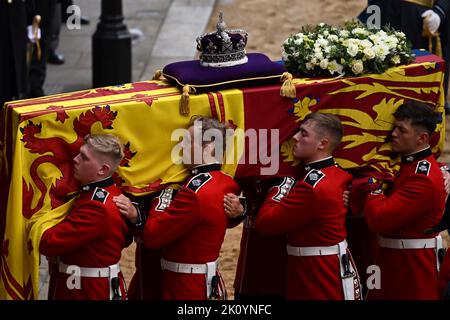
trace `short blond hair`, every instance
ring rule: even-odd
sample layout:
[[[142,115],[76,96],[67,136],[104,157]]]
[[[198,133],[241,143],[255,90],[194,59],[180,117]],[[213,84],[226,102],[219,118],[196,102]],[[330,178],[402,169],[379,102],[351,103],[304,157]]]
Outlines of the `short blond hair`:
[[[332,151],[337,148],[337,147],[341,142],[343,135],[343,128],[341,122],[338,117],[332,114],[325,114],[316,112],[318,113],[311,113],[306,116],[303,122],[304,124],[308,121],[314,122],[316,126],[314,131],[321,136],[326,136],[330,141],[331,152]]]
[[[228,126],[228,124],[221,122],[217,119],[205,116],[195,115],[191,117],[189,127],[193,126],[197,124],[201,125],[201,133],[203,138],[206,131],[211,130],[215,131],[221,137],[222,141],[222,147],[224,152],[226,151],[227,137],[227,130],[232,130],[232,128]],[[203,146],[211,142],[206,142],[202,141]],[[213,142],[217,142],[214,139]]]
[[[112,172],[116,170],[124,156],[124,149],[123,145],[118,137],[114,135],[110,134],[89,134],[84,137],[84,143],[97,153],[111,160]]]

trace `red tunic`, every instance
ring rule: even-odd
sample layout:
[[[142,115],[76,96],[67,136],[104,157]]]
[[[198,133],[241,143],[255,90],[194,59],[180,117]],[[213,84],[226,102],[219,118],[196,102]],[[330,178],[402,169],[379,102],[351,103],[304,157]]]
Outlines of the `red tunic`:
[[[198,174],[189,179],[185,186],[180,190],[170,206],[161,213],[150,216],[145,226],[144,233],[144,243],[147,248],[154,249],[164,247],[163,254],[164,259],[173,262],[191,264],[203,264],[217,260],[227,227],[228,221],[224,211],[223,203],[224,195],[228,193],[239,193],[239,187],[231,177],[219,171],[220,165],[215,164],[198,167],[193,170],[197,170]],[[204,274],[175,273],[164,269],[163,274],[163,299],[190,300],[206,300],[206,278]]]
[[[446,194],[444,189],[442,174],[430,148],[403,158],[401,167],[392,189],[387,195],[379,194],[368,194],[365,206],[365,215],[369,228],[383,237],[397,239],[421,239],[435,237],[437,233],[429,235],[424,234],[424,230],[429,229],[440,221],[444,210]],[[379,267],[381,272],[381,289],[370,290],[367,299],[438,299],[438,279],[435,250],[431,248],[427,249],[396,249],[379,247],[376,263]]]
[[[254,228],[254,221],[270,185],[270,181],[262,181],[253,179],[250,181],[242,181],[240,184],[246,196],[248,203],[248,211],[247,216],[244,222],[240,246],[240,251],[236,269],[236,273],[234,285],[235,291],[235,296],[242,299],[251,297],[260,298],[285,298],[286,290],[286,265],[287,261],[286,244],[286,234],[268,235],[263,234]]]
[[[309,165],[305,168],[307,173],[303,181],[297,182],[290,192],[283,197],[280,188],[274,188],[269,191],[267,198],[256,219],[256,229],[264,233],[271,234],[288,233],[288,245],[298,247],[333,246],[344,240],[346,236],[345,220],[347,211],[343,204],[343,192],[347,189],[352,177],[336,166],[332,158],[328,158]],[[287,279],[287,299],[344,299],[343,289],[340,274],[340,262],[337,254],[326,256],[310,256],[304,257],[288,256]]]
[[[136,241],[136,245],[135,264],[136,270],[130,283],[128,293],[129,300],[162,300],[162,272],[161,267],[162,249],[149,249],[144,246],[143,241],[143,229],[137,230]],[[150,209],[147,213],[147,216],[151,216],[156,215],[164,211],[166,207],[168,207],[178,191],[177,189],[168,188],[163,190],[154,198],[150,201]]]
[[[59,256],[61,263],[82,267],[104,268],[119,262],[122,249],[129,244],[127,237],[128,226],[111,198],[121,194],[120,190],[113,184],[113,179],[108,179],[85,186],[83,191],[78,195],[73,208],[63,221],[44,232],[41,238],[39,250],[42,254],[51,257]],[[69,289],[67,285],[67,279],[74,276],[52,270],[50,283],[53,292],[49,292],[49,299],[61,299],[65,300],[80,299],[99,299],[108,300],[110,290],[108,278],[100,278],[80,277],[81,289]],[[122,274],[120,273],[122,295],[125,299],[124,280]]]

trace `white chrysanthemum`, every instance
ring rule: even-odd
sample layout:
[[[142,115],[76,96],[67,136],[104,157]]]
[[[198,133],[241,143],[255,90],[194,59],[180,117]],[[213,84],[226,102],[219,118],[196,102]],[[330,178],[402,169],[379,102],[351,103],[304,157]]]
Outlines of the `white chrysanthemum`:
[[[375,53],[376,57],[382,60],[384,60],[387,54],[388,56],[389,52],[389,48],[386,45],[380,44],[373,46],[373,49]]]
[[[333,35],[330,35],[327,37],[329,41],[333,42],[337,42],[339,39],[337,35],[331,34]]]
[[[349,31],[345,30],[341,30],[339,33],[340,36],[346,38],[350,35]]]
[[[356,28],[352,30],[352,33],[355,34],[363,35],[365,36],[369,34],[370,33],[366,30],[362,28]]]
[[[295,38],[294,43],[296,45],[301,45],[303,42],[303,37],[301,37],[296,39]]]
[[[384,39],[384,43],[391,49],[397,48],[396,47],[398,43],[398,39],[392,36],[389,36]]]
[[[369,36],[369,38],[374,44],[375,45],[380,44],[378,43],[382,40],[381,39],[377,34],[373,34]]]

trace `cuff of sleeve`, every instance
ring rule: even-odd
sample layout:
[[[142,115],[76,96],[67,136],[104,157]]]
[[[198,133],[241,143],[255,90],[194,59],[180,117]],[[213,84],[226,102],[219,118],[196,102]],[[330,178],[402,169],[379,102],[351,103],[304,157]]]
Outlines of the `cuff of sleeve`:
[[[135,202],[132,202],[133,206],[136,208],[138,217],[136,223],[131,223],[132,226],[138,228],[142,228],[145,224],[146,217],[144,213],[143,215],[143,211],[141,205]]]
[[[445,20],[446,16],[446,14],[443,8],[442,8],[438,5],[436,5],[432,8],[435,13],[438,14],[441,20],[441,22],[440,26],[442,25]]]
[[[245,217],[247,213],[248,209],[247,211],[247,204],[246,197],[241,196],[240,195],[239,200],[244,209],[243,213],[242,213],[241,217]]]

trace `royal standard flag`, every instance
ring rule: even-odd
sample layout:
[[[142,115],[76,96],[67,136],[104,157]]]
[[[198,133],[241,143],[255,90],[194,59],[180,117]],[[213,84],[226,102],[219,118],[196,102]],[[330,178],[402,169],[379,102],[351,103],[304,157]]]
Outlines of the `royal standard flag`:
[[[180,90],[164,81],[144,81],[124,85],[95,89],[6,103],[0,121],[0,138],[2,150],[0,196],[0,237],[2,241],[0,267],[0,299],[36,299],[38,295],[39,242],[43,232],[64,218],[79,187],[73,178],[72,159],[77,154],[85,135],[89,133],[111,133],[117,135],[126,146],[125,156],[114,178],[123,191],[137,196],[157,191],[169,184],[182,182],[187,175],[186,169],[177,162],[172,152],[180,139],[172,134],[179,128],[187,128],[191,118],[179,114]],[[280,85],[225,90],[190,96],[190,114],[212,116],[235,128],[233,152],[227,155],[223,171],[237,178],[259,178],[269,175],[295,174],[296,168],[291,150],[292,144],[290,138],[309,112],[322,112],[336,114],[344,124],[344,140],[334,155],[341,166],[348,169],[363,168],[394,173],[399,161],[389,157],[390,145],[387,139],[393,125],[392,114],[398,106],[407,100],[415,100],[431,104],[442,114],[444,102],[443,87],[443,60],[433,55],[425,53],[417,57],[413,64],[390,69],[384,74],[350,78],[318,79],[294,79],[297,92],[296,99],[279,97]],[[431,143],[435,154],[439,154],[443,147],[445,127],[443,121],[436,130]]]

